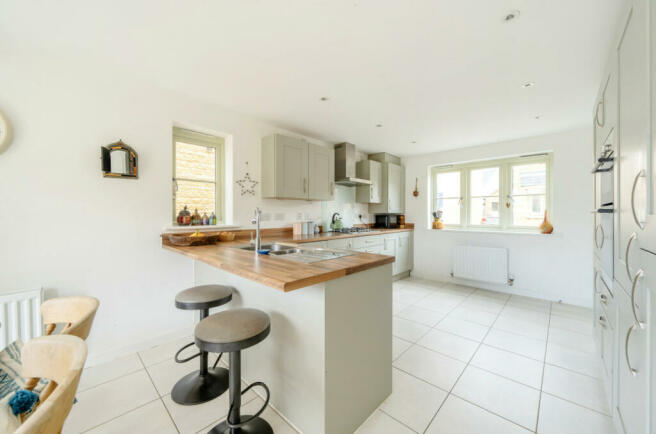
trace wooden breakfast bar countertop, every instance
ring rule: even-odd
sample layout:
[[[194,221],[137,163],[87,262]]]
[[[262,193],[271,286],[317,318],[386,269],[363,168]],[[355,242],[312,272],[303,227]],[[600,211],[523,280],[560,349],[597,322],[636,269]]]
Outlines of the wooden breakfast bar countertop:
[[[192,246],[174,246],[163,236],[161,247],[276,289],[286,292],[331,280],[394,262],[395,258],[391,256],[360,252],[352,255],[311,263],[303,263],[287,260],[279,256],[255,255],[253,251],[238,249],[248,243],[248,239],[240,239],[208,245]],[[342,238],[381,235],[392,232],[411,231],[413,228],[403,229],[375,230],[375,231],[350,234],[324,233],[313,235],[294,236],[288,231],[268,236],[263,229],[262,244],[274,243],[291,244],[300,244]]]

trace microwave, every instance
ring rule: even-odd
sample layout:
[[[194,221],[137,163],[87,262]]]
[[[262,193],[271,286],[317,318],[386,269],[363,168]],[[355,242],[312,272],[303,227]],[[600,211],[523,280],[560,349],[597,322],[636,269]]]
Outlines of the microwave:
[[[384,229],[398,228],[400,224],[400,219],[401,215],[393,214],[376,214],[375,219],[374,228],[386,228]]]

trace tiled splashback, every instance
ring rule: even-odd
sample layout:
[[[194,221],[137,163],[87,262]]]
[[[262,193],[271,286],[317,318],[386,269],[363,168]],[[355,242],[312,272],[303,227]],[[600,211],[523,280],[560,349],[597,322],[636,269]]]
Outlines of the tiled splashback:
[[[333,213],[337,212],[342,216],[343,227],[349,227],[355,224],[370,223],[367,204],[356,203],[355,199],[356,187],[351,187],[335,185],[335,200],[328,202],[322,202],[322,223],[325,231],[330,230],[330,224]],[[358,218],[361,214],[362,219]]]

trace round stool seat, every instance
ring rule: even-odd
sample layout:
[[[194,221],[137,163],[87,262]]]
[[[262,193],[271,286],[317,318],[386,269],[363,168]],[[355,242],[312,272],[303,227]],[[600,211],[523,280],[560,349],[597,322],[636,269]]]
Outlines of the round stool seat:
[[[204,285],[188,288],[178,293],[175,298],[175,306],[180,309],[193,310],[207,309],[228,303],[232,298],[233,288],[228,286],[220,285]]]
[[[202,351],[213,352],[232,352],[242,350],[258,343],[265,339],[270,331],[270,319],[267,314],[259,310],[247,308],[237,308],[213,314],[199,322],[195,328],[195,343]]]

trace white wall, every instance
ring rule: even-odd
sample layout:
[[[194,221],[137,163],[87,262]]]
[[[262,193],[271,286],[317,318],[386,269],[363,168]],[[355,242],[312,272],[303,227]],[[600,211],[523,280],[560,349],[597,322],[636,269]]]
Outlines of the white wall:
[[[592,132],[586,128],[561,133],[404,158],[406,169],[406,221],[416,222],[413,276],[442,280],[453,280],[450,276],[452,247],[458,245],[505,247],[509,249],[510,271],[515,279],[513,286],[477,285],[496,290],[586,306],[592,306],[592,227],[593,217],[589,212],[593,206],[593,179],[589,172],[592,159]],[[555,228],[553,235],[505,234],[427,230],[429,224],[428,211],[428,168],[433,165],[464,162],[534,153],[541,151],[553,151],[553,197],[549,217]],[[415,183],[415,178],[419,178],[420,194],[416,199],[412,194]]]
[[[193,314],[174,309],[174,295],[192,284],[193,265],[191,260],[161,249],[159,233],[171,220],[172,168],[171,128],[174,123],[224,133],[232,147],[234,176],[237,180],[245,173],[247,160],[253,177],[259,179],[259,159],[260,141],[263,136],[283,130],[248,117],[152,87],[147,83],[135,81],[128,72],[102,70],[77,59],[19,56],[20,46],[13,51],[1,53],[0,81],[2,88],[0,107],[14,123],[15,141],[0,159],[0,293],[42,287],[54,295],[91,295],[100,298],[100,307],[89,342],[91,364],[118,349],[127,350],[192,328]],[[239,188],[232,182],[235,223],[250,227],[249,220],[256,205],[273,219],[262,224],[266,227],[288,226],[301,213],[317,220],[322,216],[321,202],[261,200],[259,185],[256,197],[240,195]],[[99,147],[119,139],[134,147],[139,155],[139,180],[106,179],[101,176]]]

